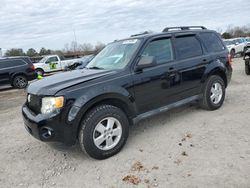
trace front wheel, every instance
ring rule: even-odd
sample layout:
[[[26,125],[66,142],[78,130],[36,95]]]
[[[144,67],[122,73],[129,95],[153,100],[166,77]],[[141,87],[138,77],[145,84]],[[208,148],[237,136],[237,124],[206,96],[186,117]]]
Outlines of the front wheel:
[[[250,75],[250,67],[247,65],[245,65],[245,73],[248,75]]]
[[[81,148],[84,151],[92,157],[96,159],[105,159],[114,155],[120,151],[125,144],[129,133],[129,123],[127,117],[122,110],[114,106],[110,105],[104,105],[106,104],[95,107],[89,111],[83,120],[81,126],[78,137]]]
[[[22,89],[27,87],[28,83],[28,82],[27,78],[23,75],[18,75],[14,77],[12,84],[15,88]]]
[[[40,69],[36,69],[37,74],[41,76],[45,75],[44,74],[44,71],[43,70],[39,68]]]
[[[202,99],[200,101],[200,106],[205,109],[210,110],[215,110],[221,107],[224,101],[225,95],[225,84],[223,80],[220,76],[216,75],[213,75],[209,77],[205,83],[203,91]]]

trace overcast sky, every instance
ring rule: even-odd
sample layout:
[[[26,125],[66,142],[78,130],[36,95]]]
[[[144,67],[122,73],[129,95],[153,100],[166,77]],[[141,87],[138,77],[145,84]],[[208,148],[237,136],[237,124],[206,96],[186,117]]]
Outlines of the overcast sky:
[[[44,0],[40,1],[36,0],[0,0],[0,48],[6,49],[13,48],[24,48],[25,50],[31,47],[38,49],[42,47],[53,49],[63,49],[65,43],[71,43],[74,39],[74,29],[78,43],[90,43],[94,44],[99,41],[105,43],[147,30],[160,31],[167,26],[190,25],[203,25],[209,28],[225,30],[228,25],[240,26],[250,24],[250,0],[172,0],[97,0]]]

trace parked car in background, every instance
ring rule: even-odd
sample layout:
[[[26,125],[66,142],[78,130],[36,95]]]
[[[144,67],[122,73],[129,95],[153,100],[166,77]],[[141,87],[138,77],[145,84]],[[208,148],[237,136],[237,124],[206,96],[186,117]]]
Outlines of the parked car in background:
[[[235,54],[239,53],[238,48],[236,48],[236,45],[234,41],[230,40],[223,40],[224,43],[229,51],[232,58],[236,55]]]
[[[139,35],[110,43],[82,70],[76,70],[47,77],[28,86],[27,93],[27,98],[22,108],[22,113],[25,127],[29,133],[39,140],[47,142],[52,141],[57,141],[72,145],[78,140],[82,150],[87,152],[92,157],[98,159],[104,159],[114,155],[120,151],[125,144],[129,133],[129,126],[141,120],[182,105],[197,101],[203,109],[216,110],[222,106],[225,96],[225,91],[231,79],[232,71],[230,55],[217,32],[209,30],[202,26],[167,28],[159,33]]]
[[[245,73],[248,75],[250,75],[250,43],[249,43],[246,48],[246,50],[244,54],[244,58],[243,58],[245,62]]]
[[[78,62],[68,66],[65,68],[66,71],[78,69],[82,69],[96,56],[92,54],[93,55],[87,55],[78,59]]]
[[[64,57],[56,55],[47,55],[49,56],[44,56],[39,62],[34,64],[35,68],[35,69],[39,75],[44,75],[44,73],[50,73],[52,72],[65,70],[66,68],[67,67],[71,65],[79,62],[79,58],[66,60]]]
[[[37,74],[33,65],[29,57],[9,57],[7,58],[1,58],[0,61],[0,85],[5,84],[10,84],[14,87],[19,89],[24,88],[28,85],[28,82],[37,78]]]
[[[232,39],[225,39],[223,40],[231,55],[231,57],[235,57],[235,55],[240,54],[242,57],[244,53],[244,49],[246,45],[245,41],[241,38],[234,38]]]
[[[247,44],[250,44],[250,37],[246,37],[245,40],[246,38]]]

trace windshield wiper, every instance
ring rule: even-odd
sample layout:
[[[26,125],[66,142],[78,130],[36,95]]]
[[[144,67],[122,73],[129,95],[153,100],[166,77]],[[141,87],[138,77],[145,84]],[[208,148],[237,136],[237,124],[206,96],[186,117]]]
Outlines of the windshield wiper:
[[[85,67],[88,69],[97,69],[95,70],[105,69],[101,67],[94,66],[92,67]]]

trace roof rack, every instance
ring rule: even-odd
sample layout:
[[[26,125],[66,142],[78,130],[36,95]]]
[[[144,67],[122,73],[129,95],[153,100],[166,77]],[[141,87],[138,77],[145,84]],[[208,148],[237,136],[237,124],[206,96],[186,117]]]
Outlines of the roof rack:
[[[152,32],[147,31],[137,34],[132,35],[129,37],[134,37],[147,34],[150,34]]]
[[[163,28],[165,29],[161,32],[167,32],[171,30],[183,30],[198,29],[203,29],[201,30],[206,29],[208,29],[206,27],[202,26],[180,26],[178,27],[169,27]]]

